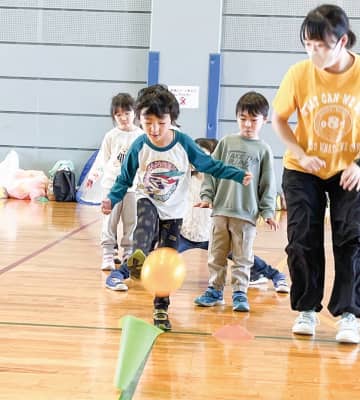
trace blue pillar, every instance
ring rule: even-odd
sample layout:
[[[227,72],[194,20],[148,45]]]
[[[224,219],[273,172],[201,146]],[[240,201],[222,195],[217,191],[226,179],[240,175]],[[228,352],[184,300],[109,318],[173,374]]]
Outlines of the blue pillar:
[[[210,54],[209,59],[209,75],[208,88],[207,121],[206,136],[209,138],[218,138],[218,124],[219,106],[220,84],[220,77],[221,55],[217,53],[215,54]]]
[[[151,51],[149,52],[148,65],[148,86],[150,86],[159,83],[159,67],[160,53],[155,51]]]

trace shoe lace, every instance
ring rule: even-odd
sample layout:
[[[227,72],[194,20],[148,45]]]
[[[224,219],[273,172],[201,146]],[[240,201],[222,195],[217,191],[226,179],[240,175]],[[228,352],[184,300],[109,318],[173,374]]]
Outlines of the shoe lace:
[[[285,279],[281,279],[277,281],[276,284],[277,287],[282,286],[288,286],[287,281]]]
[[[220,299],[222,297],[220,292],[213,288],[209,288],[205,291],[204,295],[207,297],[210,297],[216,299]]]
[[[313,311],[302,311],[296,321],[297,323],[310,324],[314,324],[319,325],[320,323],[318,318],[315,312]]]
[[[348,329],[359,328],[359,325],[356,318],[354,314],[350,313],[344,313],[339,321],[336,322],[337,325],[339,325],[339,329]]]
[[[248,301],[247,296],[243,293],[237,293],[233,295],[233,302],[237,302],[237,301],[241,302]]]

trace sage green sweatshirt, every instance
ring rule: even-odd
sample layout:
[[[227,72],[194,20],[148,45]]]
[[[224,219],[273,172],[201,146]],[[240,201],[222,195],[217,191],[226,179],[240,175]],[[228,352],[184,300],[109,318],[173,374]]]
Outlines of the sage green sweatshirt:
[[[255,224],[260,214],[264,219],[274,217],[276,201],[276,185],[273,162],[273,157],[271,149],[269,145],[260,139],[253,140],[244,138],[238,133],[226,136],[221,139],[212,155],[216,159],[245,170],[252,173],[253,178],[248,186],[229,180],[214,178],[210,175],[206,175],[201,188],[200,196],[202,201],[207,201],[213,205],[213,216],[217,215],[238,218]]]

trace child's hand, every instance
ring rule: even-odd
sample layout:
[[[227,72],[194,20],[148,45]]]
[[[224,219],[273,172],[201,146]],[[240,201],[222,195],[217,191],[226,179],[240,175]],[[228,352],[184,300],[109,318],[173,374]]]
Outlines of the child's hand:
[[[269,225],[271,230],[277,231],[279,228],[279,223],[275,220],[272,218],[266,218],[265,220],[266,224],[268,224]]]
[[[203,208],[208,208],[212,209],[212,204],[206,201],[202,201],[197,203],[196,204],[195,202],[194,207]]]
[[[242,184],[245,186],[249,185],[249,184],[253,177],[252,173],[248,171],[247,172],[246,170],[245,175],[243,179]]]
[[[101,208],[102,213],[106,215],[111,213],[112,207],[111,200],[107,198],[103,200],[102,199]]]
[[[86,181],[86,188],[90,189],[93,185],[93,180],[89,179]]]

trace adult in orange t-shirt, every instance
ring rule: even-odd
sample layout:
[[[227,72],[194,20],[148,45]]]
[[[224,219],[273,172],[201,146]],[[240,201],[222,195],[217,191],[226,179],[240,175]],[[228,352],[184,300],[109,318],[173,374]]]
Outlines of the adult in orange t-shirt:
[[[360,57],[349,51],[356,41],[356,37],[349,27],[349,20],[343,9],[334,5],[321,5],[308,13],[301,26],[300,37],[309,58],[290,67],[281,84],[273,103],[273,127],[287,147],[284,159],[283,187],[288,209],[288,263],[292,280],[291,297],[291,308],[300,312],[291,331],[296,334],[314,335],[317,322],[316,312],[322,310],[325,270],[324,237],[324,220],[326,204],[329,198],[335,266],[335,278],[328,309],[335,316],[341,316],[336,337],[337,342],[360,343],[360,338],[357,319],[360,315],[360,169],[357,162],[360,152]],[[290,117],[296,110],[297,124],[293,131],[288,121]]]

